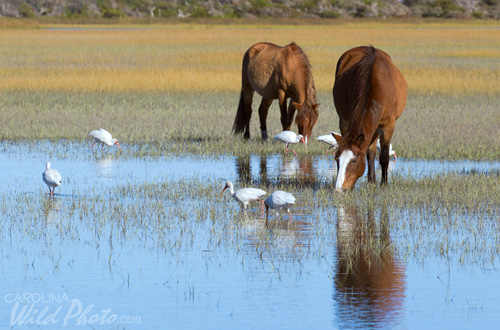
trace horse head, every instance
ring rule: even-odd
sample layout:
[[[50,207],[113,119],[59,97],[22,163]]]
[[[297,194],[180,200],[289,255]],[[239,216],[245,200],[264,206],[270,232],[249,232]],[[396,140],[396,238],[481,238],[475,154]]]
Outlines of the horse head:
[[[317,123],[319,115],[318,112],[318,108],[319,104],[308,105],[305,103],[300,104],[293,102],[294,107],[298,110],[296,117],[296,123],[298,127],[299,134],[303,135],[305,139],[306,145],[311,135],[313,127]]]
[[[364,135],[361,134],[353,141],[332,132],[333,137],[336,139],[339,146],[335,154],[335,158],[337,165],[337,176],[335,188],[338,191],[350,190],[355,184],[359,177],[360,177],[364,174],[366,165],[365,155],[366,153],[361,150],[360,147],[364,140]]]

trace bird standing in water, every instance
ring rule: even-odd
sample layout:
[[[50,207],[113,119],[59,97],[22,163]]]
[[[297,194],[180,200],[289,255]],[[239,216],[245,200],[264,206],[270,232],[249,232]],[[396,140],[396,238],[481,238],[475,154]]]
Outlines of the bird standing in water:
[[[233,185],[231,181],[227,181],[225,186],[221,193],[221,196],[228,187],[230,194],[233,198],[235,200],[241,204],[245,211],[249,203],[256,201],[260,201],[262,204],[262,210],[264,207],[264,202],[261,197],[267,193],[264,190],[256,188],[242,188],[235,191]]]
[[[46,162],[46,170],[43,172],[42,177],[45,183],[46,183],[49,188],[50,195],[54,194],[55,187],[60,186],[62,183],[62,179],[60,174],[56,169],[52,169],[50,168],[51,166],[50,162]]]
[[[334,149],[332,153],[334,153],[337,148],[338,148],[338,144],[336,140],[333,135],[334,134],[341,135],[332,131],[330,134],[318,136],[317,139],[318,140],[330,145],[326,152],[326,155],[328,155],[328,151],[332,149],[333,148]]]
[[[93,153],[93,148],[95,143],[101,143],[102,146],[101,151],[103,151],[103,148],[105,144],[109,146],[111,146],[115,144],[121,149],[121,148],[116,138],[113,138],[111,134],[107,131],[104,129],[100,128],[100,129],[92,131],[87,135],[91,136],[94,140],[94,141],[92,145],[92,151]]]
[[[295,204],[296,198],[290,193],[281,190],[277,190],[272,193],[264,202],[266,206],[266,219],[268,215],[269,208],[276,210],[285,210],[289,215],[289,221],[291,220],[292,216],[290,212],[290,207]]]
[[[284,131],[274,136],[274,140],[276,140],[282,142],[285,144],[285,155],[287,151],[292,151],[296,156],[297,154],[294,150],[290,149],[288,149],[288,144],[292,144],[296,143],[301,142],[303,143],[306,149],[306,154],[307,152],[307,145],[305,141],[303,136],[301,134],[297,135],[295,132],[289,131]]]

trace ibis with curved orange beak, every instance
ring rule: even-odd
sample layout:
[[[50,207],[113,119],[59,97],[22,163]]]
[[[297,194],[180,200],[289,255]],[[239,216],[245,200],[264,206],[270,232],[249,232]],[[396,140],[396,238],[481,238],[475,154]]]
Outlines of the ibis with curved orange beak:
[[[94,140],[94,141],[92,145],[92,151],[93,153],[93,148],[95,143],[101,143],[102,145],[101,151],[103,151],[103,148],[105,144],[109,146],[111,146],[115,144],[121,149],[120,145],[117,140],[117,139],[112,137],[112,136],[109,132],[104,129],[100,128],[100,129],[92,131],[87,135],[91,136]]]
[[[256,201],[260,201],[262,205],[262,211],[264,207],[264,201],[261,197],[268,193],[262,189],[254,188],[242,188],[235,191],[233,185],[231,181],[227,181],[225,186],[221,193],[221,197],[226,189],[229,188],[230,195],[234,198],[233,199],[241,204],[245,211],[249,203]]]
[[[297,135],[295,132],[289,131],[284,131],[274,136],[274,140],[276,140],[282,142],[285,144],[285,155],[288,151],[292,151],[296,156],[297,154],[294,150],[290,149],[288,149],[288,144],[293,144],[301,142],[303,143],[306,149],[306,154],[307,152],[307,145],[304,138],[301,134]]]

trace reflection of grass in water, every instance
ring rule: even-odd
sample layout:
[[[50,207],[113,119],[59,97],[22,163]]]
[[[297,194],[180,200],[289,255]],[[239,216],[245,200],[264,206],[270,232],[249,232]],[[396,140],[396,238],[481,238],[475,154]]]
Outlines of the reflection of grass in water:
[[[412,179],[396,176],[392,177],[390,186],[383,188],[369,185],[357,191],[342,195],[336,204],[341,205],[355,205],[359,207],[389,209],[391,214],[390,226],[396,248],[405,258],[413,257],[423,261],[430,256],[438,256],[446,259],[458,258],[462,264],[478,262],[484,264],[495,261],[498,255],[500,245],[497,237],[500,190],[498,183],[500,178],[499,172],[477,173],[462,173],[432,176],[419,179]]]
[[[251,141],[244,141],[242,137],[236,137],[231,133],[238,102],[238,92],[195,94],[173,93],[132,93],[128,94],[15,92],[3,94],[0,104],[0,121],[4,124],[0,137],[4,140],[71,139],[88,141],[87,132],[100,127],[108,129],[122,144],[134,144],[124,149],[124,155],[141,157],[191,153],[212,155],[227,154],[240,155],[282,153],[284,148],[280,143],[261,143],[257,109],[260,99],[256,96],[251,124]],[[500,100],[482,95],[472,96],[410,95],[406,110],[397,122],[392,144],[400,157],[435,159],[498,159],[500,152],[500,137],[497,133],[496,117],[500,104]],[[324,144],[314,139],[319,135],[338,130],[338,118],[334,109],[331,93],[320,93],[318,99],[321,104],[320,117],[308,146],[309,154],[324,154],[326,148]],[[281,131],[278,107],[276,101],[269,110],[268,129],[271,136]],[[305,151],[302,145],[295,145],[297,152],[302,155]]]
[[[435,256],[446,259],[458,258],[462,265],[494,262],[499,253],[498,224],[500,189],[498,173],[479,174],[469,173],[458,173],[419,179],[411,179],[395,176],[391,180],[391,186],[381,188],[362,183],[358,190],[343,194],[334,193],[331,186],[321,183],[316,186],[298,186],[288,182],[275,187],[260,186],[269,192],[279,188],[294,193],[298,203],[293,209],[294,218],[288,228],[287,218],[272,217],[267,228],[264,217],[260,213],[260,206],[256,204],[245,214],[240,212],[239,205],[226,196],[218,199],[223,183],[207,179],[180,180],[141,184],[132,183],[99,192],[74,191],[71,197],[60,196],[56,201],[48,201],[44,194],[17,195],[2,193],[2,217],[0,221],[2,241],[9,242],[27,239],[33,243],[19,249],[37,249],[50,256],[60,245],[77,243],[99,247],[111,244],[129,249],[156,249],[175,255],[191,251],[210,251],[207,263],[228,255],[249,255],[275,267],[287,263],[302,262],[307,259],[328,259],[340,237],[335,225],[339,220],[338,210],[342,208],[355,208],[363,223],[371,211],[373,219],[371,226],[364,229],[366,237],[353,245],[344,244],[342,254],[348,260],[347,267],[354,267],[356,258],[362,253],[370,264],[376,263],[395,251],[404,258],[414,258],[423,262],[426,258]],[[381,239],[382,227],[386,233],[385,239]],[[388,216],[382,217],[383,210],[387,210]]]

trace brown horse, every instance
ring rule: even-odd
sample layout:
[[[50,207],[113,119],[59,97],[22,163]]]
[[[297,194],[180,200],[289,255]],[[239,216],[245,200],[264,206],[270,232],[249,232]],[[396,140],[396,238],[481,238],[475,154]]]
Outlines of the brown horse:
[[[281,112],[281,121],[283,130],[290,130],[295,112],[297,109],[296,123],[300,133],[304,136],[307,141],[311,134],[312,130],[318,119],[318,105],[316,101],[316,93],[310,64],[307,57],[300,47],[294,43],[281,47],[270,43],[262,42],[249,47],[243,58],[242,71],[242,86],[239,105],[233,128],[235,135],[244,132],[244,138],[247,139],[251,136],[249,131],[253,96],[255,91],[263,97],[259,109],[259,114],[262,138],[264,140],[268,140],[268,135],[266,121],[269,107],[274,99],[278,99]],[[287,101],[290,97],[290,103],[287,110]]]
[[[339,145],[336,155],[338,173],[335,187],[338,191],[350,189],[364,173],[366,165],[365,160],[365,154],[368,162],[368,182],[375,182],[375,175],[374,160],[377,149],[377,138],[380,138],[381,147],[379,160],[382,168],[382,185],[387,184],[389,157],[389,148],[394,130],[395,122],[403,112],[406,105],[407,93],[407,83],[399,70],[393,63],[389,55],[383,51],[370,46],[353,48],[342,55],[337,63],[333,95],[335,106],[340,119],[341,136],[333,134]]]

